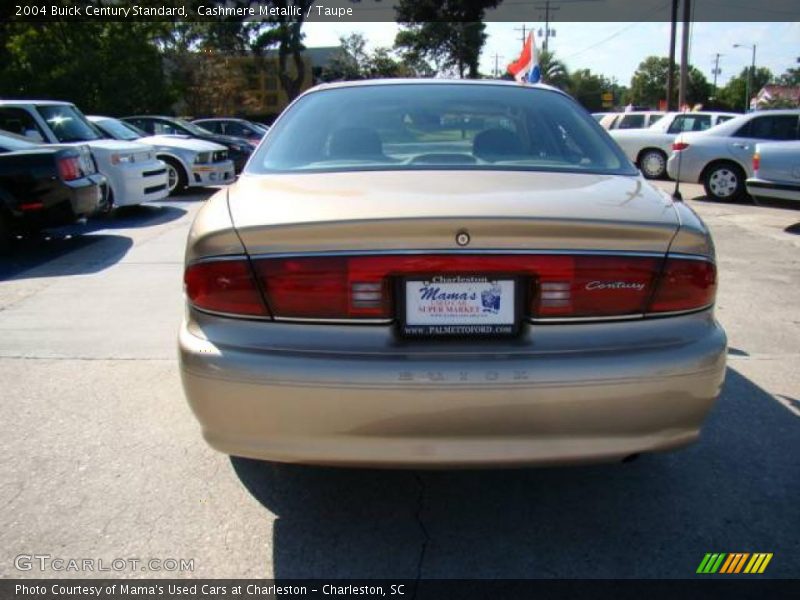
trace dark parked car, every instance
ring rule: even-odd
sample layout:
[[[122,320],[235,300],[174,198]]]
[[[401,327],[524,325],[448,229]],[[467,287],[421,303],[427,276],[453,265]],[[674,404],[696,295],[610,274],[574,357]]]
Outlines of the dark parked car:
[[[104,209],[107,201],[107,187],[105,177],[98,173],[89,149],[85,146],[66,146],[40,145],[29,142],[19,136],[0,132],[0,248],[5,249],[16,232],[24,232],[68,224],[80,218],[89,216]]]
[[[235,171],[237,175],[243,168],[254,148],[247,140],[232,136],[216,134],[183,119],[165,116],[132,116],[121,119],[132,124],[151,135],[179,135],[204,140],[221,144],[228,148],[228,156],[234,163]]]
[[[268,127],[259,124],[248,120],[236,118],[209,118],[205,119],[196,119],[191,122],[213,133],[227,135],[245,139],[255,146],[259,143],[268,130]]]

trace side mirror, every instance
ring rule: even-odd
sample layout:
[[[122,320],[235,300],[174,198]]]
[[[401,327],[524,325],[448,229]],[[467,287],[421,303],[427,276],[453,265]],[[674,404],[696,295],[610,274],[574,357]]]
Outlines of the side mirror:
[[[45,141],[41,134],[37,130],[33,129],[25,129],[23,136],[35,142],[42,143]]]

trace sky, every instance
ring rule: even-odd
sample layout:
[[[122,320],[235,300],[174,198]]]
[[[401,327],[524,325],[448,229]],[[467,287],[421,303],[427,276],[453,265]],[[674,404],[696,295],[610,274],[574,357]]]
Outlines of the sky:
[[[668,56],[670,23],[654,22],[633,23],[617,22],[584,23],[576,22],[553,22],[550,27],[557,32],[549,41],[549,49],[572,70],[588,68],[596,73],[615,78],[621,85],[629,85],[631,77],[640,62],[649,55]],[[734,44],[756,45],[756,65],[768,67],[777,76],[790,67],[800,67],[800,22],[769,23],[699,22],[691,25],[689,62],[698,68],[713,82],[714,55],[720,52],[718,85],[722,86],[751,63],[752,50],[733,48]],[[383,22],[338,24],[308,22],[304,24],[305,44],[310,47],[338,45],[339,36],[358,31],[364,35],[370,48],[393,45],[398,28],[396,23]],[[481,72],[491,74],[494,70],[494,55],[498,54],[501,71],[518,56],[521,49],[521,23],[497,23],[486,23],[487,41],[482,51]],[[681,25],[677,33],[676,59],[680,58]],[[526,27],[543,28],[543,23],[527,22]],[[537,36],[537,46],[541,47],[542,40]]]

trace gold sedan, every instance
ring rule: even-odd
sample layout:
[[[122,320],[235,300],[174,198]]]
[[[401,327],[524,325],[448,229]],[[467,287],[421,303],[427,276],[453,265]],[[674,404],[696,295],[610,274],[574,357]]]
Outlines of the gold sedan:
[[[210,445],[229,454],[284,462],[385,467],[519,465],[621,459],[638,453],[671,449],[693,442],[719,393],[725,372],[726,338],[713,313],[716,290],[715,252],[707,228],[692,210],[649,185],[598,124],[573,99],[553,88],[492,81],[393,80],[334,84],[314,88],[297,99],[275,123],[235,184],[219,192],[201,209],[188,237],[185,268],[186,316],[179,335],[180,363],[185,393]]]

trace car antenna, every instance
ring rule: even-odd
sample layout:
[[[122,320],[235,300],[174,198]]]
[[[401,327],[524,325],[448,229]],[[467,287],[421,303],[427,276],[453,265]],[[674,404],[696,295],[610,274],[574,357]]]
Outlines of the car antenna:
[[[675,181],[675,186],[672,195],[673,200],[679,202],[683,202],[683,198],[680,189],[680,180],[682,157],[682,151],[678,150],[678,166]],[[680,135],[677,137],[681,137]]]

